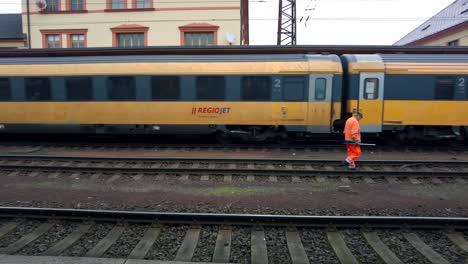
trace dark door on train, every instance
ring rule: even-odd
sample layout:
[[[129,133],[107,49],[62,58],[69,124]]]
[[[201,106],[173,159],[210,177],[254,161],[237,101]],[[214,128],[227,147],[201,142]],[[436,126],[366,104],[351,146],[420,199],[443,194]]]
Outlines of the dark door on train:
[[[308,113],[307,118],[308,122],[307,131],[311,133],[327,133],[331,132],[332,112],[332,85],[333,75],[329,74],[318,75],[314,74],[309,76],[309,80],[308,107]]]
[[[363,113],[364,117],[360,122],[362,132],[366,132],[373,133],[382,132],[382,128],[384,105],[383,95],[384,95],[384,73],[376,73],[374,74],[360,74],[359,95],[358,107],[359,111]]]
[[[307,110],[306,95],[306,87],[307,83],[306,76],[284,76],[280,82],[279,78],[274,84],[274,90],[277,86],[281,86],[281,101],[278,106],[276,113],[280,120],[289,125],[303,125],[306,119]]]

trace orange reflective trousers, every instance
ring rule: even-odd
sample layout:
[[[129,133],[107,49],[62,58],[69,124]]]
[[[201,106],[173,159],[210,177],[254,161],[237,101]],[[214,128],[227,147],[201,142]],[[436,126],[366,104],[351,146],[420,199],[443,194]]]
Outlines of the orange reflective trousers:
[[[355,167],[355,162],[361,155],[361,149],[359,145],[349,144],[347,144],[347,148],[348,156],[346,159],[346,160],[350,165],[350,167]]]

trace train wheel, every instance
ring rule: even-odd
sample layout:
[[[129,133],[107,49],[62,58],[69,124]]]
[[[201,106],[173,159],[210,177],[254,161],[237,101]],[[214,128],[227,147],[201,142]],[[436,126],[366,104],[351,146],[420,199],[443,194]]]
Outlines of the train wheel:
[[[278,138],[277,136],[276,142],[281,145],[287,145],[291,143],[291,140],[286,133],[282,133]]]
[[[220,132],[216,134],[216,139],[220,144],[227,145],[232,143],[233,141],[233,139],[227,134],[223,132]]]

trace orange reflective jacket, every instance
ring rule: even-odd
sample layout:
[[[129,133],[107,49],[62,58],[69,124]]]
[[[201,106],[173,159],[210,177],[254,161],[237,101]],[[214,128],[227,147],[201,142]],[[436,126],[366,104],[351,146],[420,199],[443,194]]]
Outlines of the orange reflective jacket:
[[[348,119],[347,120],[345,126],[344,132],[345,136],[345,140],[348,141],[360,140],[361,138],[359,121],[353,116]]]

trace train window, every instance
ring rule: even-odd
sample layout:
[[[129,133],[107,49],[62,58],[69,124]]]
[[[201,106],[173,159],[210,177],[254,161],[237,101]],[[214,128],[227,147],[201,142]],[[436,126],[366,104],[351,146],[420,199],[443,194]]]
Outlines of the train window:
[[[455,82],[454,78],[448,77],[439,77],[441,78],[437,78],[436,82],[435,93],[435,99],[439,99],[443,100],[452,99],[454,98],[454,94]]]
[[[179,78],[175,76],[154,76],[151,80],[151,84],[152,100],[178,100],[180,96],[180,85]]]
[[[271,100],[271,78],[264,76],[254,76],[250,77],[243,77],[242,82],[242,99],[247,100]]]
[[[302,101],[304,100],[304,96],[305,80],[303,77],[285,77],[283,80],[283,99],[286,101]]]
[[[325,100],[326,96],[326,79],[324,78],[317,78],[315,81],[315,99],[320,101]]]
[[[66,88],[67,100],[72,101],[87,101],[92,100],[93,96],[92,87],[92,81],[90,77],[68,77],[70,78],[65,78],[65,84]]]
[[[120,76],[116,77],[108,77],[108,95],[110,100],[119,101],[136,100],[136,94],[135,81],[134,77],[129,77]]]
[[[196,88],[197,90],[197,98],[200,100],[225,100],[225,82],[224,77],[220,76],[201,76],[197,78]]]
[[[10,82],[8,78],[0,78],[0,101],[6,101],[11,100],[11,91]]]
[[[374,100],[378,98],[379,94],[379,79],[375,78],[366,78],[364,82],[364,99]]]
[[[25,83],[26,99],[30,101],[46,101],[51,99],[51,86],[49,78],[25,78]]]

